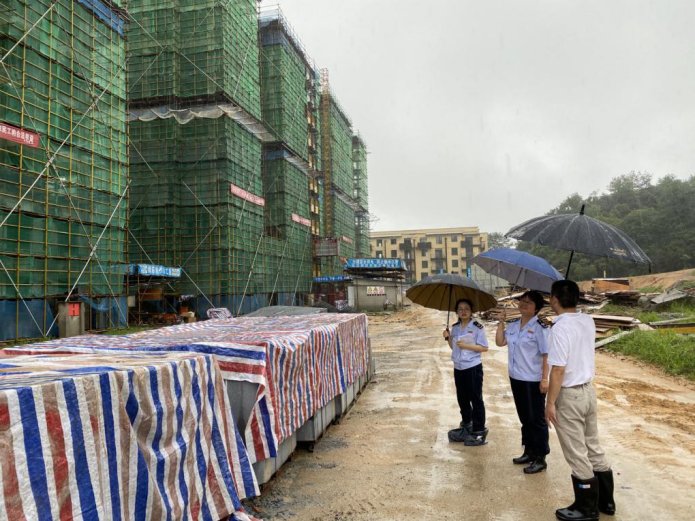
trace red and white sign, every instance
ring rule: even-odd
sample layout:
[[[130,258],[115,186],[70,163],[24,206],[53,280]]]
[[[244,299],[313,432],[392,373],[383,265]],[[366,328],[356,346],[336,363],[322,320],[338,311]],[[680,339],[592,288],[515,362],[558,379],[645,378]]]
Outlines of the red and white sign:
[[[233,184],[230,184],[231,193],[234,195],[259,206],[265,206],[265,202],[264,198],[251,193]]]
[[[40,138],[39,134],[19,128],[13,126],[5,123],[0,123],[0,138],[1,138],[18,143],[22,145],[27,145],[36,148],[40,146]]]
[[[346,243],[351,244],[353,243],[353,241],[352,239],[348,237],[343,235],[341,238],[342,241]]]
[[[295,213],[292,213],[291,216],[292,221],[303,225],[307,227],[311,227],[311,222],[310,220]]]

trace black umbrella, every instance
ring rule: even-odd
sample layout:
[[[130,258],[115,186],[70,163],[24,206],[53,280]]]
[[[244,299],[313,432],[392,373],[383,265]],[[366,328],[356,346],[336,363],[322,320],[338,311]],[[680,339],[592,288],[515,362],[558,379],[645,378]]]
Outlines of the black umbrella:
[[[481,289],[472,279],[461,275],[449,274],[439,274],[426,277],[409,288],[406,292],[406,296],[413,302],[432,309],[450,311],[457,300],[463,298],[470,300],[473,304],[472,312],[483,311],[495,307],[497,303],[495,297]],[[449,312],[447,318],[447,329],[449,322]]]
[[[625,233],[611,225],[583,214],[586,205],[582,205],[580,212],[576,214],[547,215],[531,219],[509,230],[504,236],[543,245],[571,251],[569,262],[564,277],[568,279],[574,251],[591,255],[610,258],[639,263],[651,263],[650,259],[642,249]]]

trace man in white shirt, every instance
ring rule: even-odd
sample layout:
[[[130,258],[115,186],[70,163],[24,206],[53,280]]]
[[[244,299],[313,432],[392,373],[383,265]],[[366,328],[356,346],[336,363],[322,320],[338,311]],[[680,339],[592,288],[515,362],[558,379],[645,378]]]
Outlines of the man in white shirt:
[[[551,329],[548,342],[549,348],[548,363],[551,367],[549,388],[546,405],[546,418],[549,424],[554,425],[566,460],[572,471],[572,479],[576,502],[568,507],[556,510],[556,518],[565,521],[598,521],[600,511],[611,516],[616,512],[613,497],[613,473],[599,444],[597,422],[597,401],[592,382],[594,375],[594,356],[595,326],[591,316],[577,312],[576,308],[579,300],[579,288],[575,282],[567,280],[553,282],[549,304],[558,315]]]

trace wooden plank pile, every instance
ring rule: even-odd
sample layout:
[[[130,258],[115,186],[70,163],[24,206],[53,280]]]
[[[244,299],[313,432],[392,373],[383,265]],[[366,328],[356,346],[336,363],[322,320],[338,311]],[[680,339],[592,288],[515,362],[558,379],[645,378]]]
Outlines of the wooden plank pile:
[[[633,290],[625,290],[621,291],[611,291],[605,292],[605,296],[609,299],[611,303],[621,305],[637,305],[640,298],[643,294],[642,292]]]
[[[624,330],[631,330],[639,327],[640,321],[632,317],[592,313],[591,315],[594,320],[596,327],[596,338],[604,338],[610,335],[612,331],[617,329]],[[491,321],[500,321],[504,315],[507,322],[520,318],[520,314],[517,301],[512,298],[499,299],[497,307],[480,314],[485,319]],[[554,322],[556,315],[549,306],[545,306],[539,313],[539,317],[543,318],[548,322]],[[584,312],[590,312],[589,306],[579,305],[578,310]]]
[[[625,330],[638,328],[640,321],[632,317],[610,315],[592,314],[596,327],[596,334],[597,338],[602,338],[610,335],[610,331],[617,329]]]

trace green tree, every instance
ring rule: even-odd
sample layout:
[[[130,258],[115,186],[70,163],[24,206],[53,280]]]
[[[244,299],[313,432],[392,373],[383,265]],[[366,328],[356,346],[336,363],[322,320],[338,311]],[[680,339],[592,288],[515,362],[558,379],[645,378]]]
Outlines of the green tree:
[[[613,225],[627,234],[643,249],[652,260],[651,272],[662,272],[695,267],[695,175],[683,181],[670,175],[654,183],[651,173],[633,172],[612,179],[605,194],[593,193],[585,199],[576,193],[569,196],[556,207],[550,210],[548,214],[576,213],[585,204],[585,214]],[[585,279],[604,276],[615,277],[643,274],[649,270],[649,266],[575,254],[570,275],[574,279]],[[516,247],[546,259],[563,273],[569,258],[569,252],[521,242]]]
[[[492,232],[488,234],[488,249],[500,248],[501,247],[509,248],[513,247],[513,240],[506,237],[502,233],[498,232]]]

